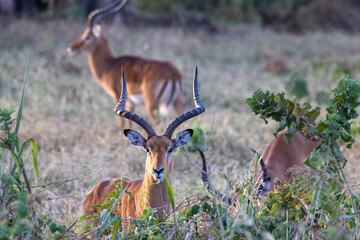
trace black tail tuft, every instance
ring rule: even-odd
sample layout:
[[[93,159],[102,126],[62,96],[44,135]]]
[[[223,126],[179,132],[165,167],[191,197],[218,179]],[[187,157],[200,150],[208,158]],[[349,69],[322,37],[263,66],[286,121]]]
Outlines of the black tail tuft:
[[[202,180],[204,185],[207,186],[208,189],[210,189],[209,186],[208,174],[207,169],[207,161],[206,161],[204,153],[198,148],[199,149],[197,149],[202,159],[202,171],[203,169],[202,174]]]
[[[250,148],[251,150],[252,151],[259,156],[260,160],[260,164],[263,172],[263,184],[259,188],[258,194],[260,195],[264,195],[265,194],[269,191],[270,187],[270,180],[271,180],[268,174],[268,171],[265,162],[264,162],[262,157],[257,151],[252,148]]]
[[[202,179],[203,183],[207,188],[207,189],[211,191],[211,187],[209,182],[207,168],[207,162],[204,154],[199,148],[197,149],[202,159],[203,164],[202,169]],[[216,190],[214,188],[214,194],[220,196],[220,198],[223,200],[221,201],[226,201],[226,197],[225,195],[220,193]],[[234,204],[234,200],[232,198],[228,197],[227,196],[228,203],[230,206],[233,202]]]

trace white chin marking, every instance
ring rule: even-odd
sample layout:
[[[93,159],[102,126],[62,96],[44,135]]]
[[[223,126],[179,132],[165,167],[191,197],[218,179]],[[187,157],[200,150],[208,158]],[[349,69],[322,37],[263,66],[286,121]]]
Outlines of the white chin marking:
[[[153,176],[154,180],[158,183],[160,183],[164,181],[164,177],[158,178],[155,176]]]

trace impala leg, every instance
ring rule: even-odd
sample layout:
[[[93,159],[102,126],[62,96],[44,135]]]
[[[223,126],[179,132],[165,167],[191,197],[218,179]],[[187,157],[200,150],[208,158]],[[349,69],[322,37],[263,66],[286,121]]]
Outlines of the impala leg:
[[[145,108],[146,108],[149,117],[151,122],[155,125],[156,125],[160,122],[159,121],[154,114],[154,110],[158,108],[157,107],[156,99],[154,99],[154,92],[146,90],[148,89],[152,89],[152,88],[151,84],[147,83],[148,84],[143,84],[141,87],[142,93],[144,97]]]
[[[184,113],[185,108],[184,107],[184,102],[183,95],[179,93],[178,93],[174,102],[175,103],[173,103],[176,114],[179,115],[183,113]]]
[[[155,107],[154,107],[152,103],[148,101],[149,102],[145,102],[145,106],[147,111],[150,118],[150,121],[155,125],[159,124],[159,118],[158,120],[154,114]]]
[[[135,104],[131,101],[127,101],[125,105],[125,109],[131,112],[134,112],[135,106]],[[127,120],[128,124],[128,126],[131,130],[133,122],[129,120]],[[123,119],[122,117],[121,119]]]

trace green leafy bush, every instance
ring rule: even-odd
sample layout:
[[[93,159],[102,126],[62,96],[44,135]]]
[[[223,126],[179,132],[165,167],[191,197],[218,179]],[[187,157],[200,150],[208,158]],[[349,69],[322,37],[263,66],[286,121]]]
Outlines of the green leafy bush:
[[[65,226],[57,224],[45,215],[41,215],[36,209],[38,198],[32,194],[32,188],[28,170],[23,159],[24,152],[30,147],[34,170],[34,178],[39,176],[37,157],[38,150],[36,141],[32,138],[28,138],[21,143],[18,133],[20,126],[24,101],[26,80],[26,73],[25,75],[22,90],[22,94],[16,118],[11,115],[16,111],[10,111],[6,109],[0,109],[0,156],[1,160],[0,175],[0,187],[1,191],[0,200],[0,239],[31,239],[54,238],[60,237],[66,230]]]
[[[354,223],[359,222],[359,196],[353,193],[342,170],[347,161],[341,152],[338,144],[339,140],[349,144],[346,146],[350,149],[354,141],[351,135],[351,120],[357,118],[356,108],[360,105],[359,99],[360,95],[360,85],[356,80],[345,77],[333,91],[334,97],[330,99],[325,120],[319,120],[317,126],[314,122],[318,116],[319,108],[311,109],[310,104],[304,103],[302,108],[285,98],[283,93],[277,94],[264,93],[259,89],[252,97],[246,100],[250,108],[263,119],[271,118],[280,123],[275,134],[288,127],[286,139],[290,140],[295,131],[300,131],[306,136],[311,137],[315,136],[323,140],[310,155],[305,163],[313,169],[313,174],[296,179],[292,187],[284,187],[282,191],[272,193],[267,196],[265,212],[259,215],[270,217],[279,211],[286,212],[286,219],[283,213],[282,220],[291,220],[297,223],[297,232],[304,236],[315,238],[326,238],[337,235],[333,229],[338,229],[343,236],[352,236],[360,227]],[[287,236],[289,230],[283,231],[277,227],[281,223],[277,222],[270,226],[283,238]],[[301,208],[304,213],[303,217],[294,215],[293,208],[297,209]],[[296,200],[301,198],[301,204]],[[315,227],[321,230],[313,231]],[[294,199],[296,203],[291,203]],[[284,188],[286,191],[284,196]]]

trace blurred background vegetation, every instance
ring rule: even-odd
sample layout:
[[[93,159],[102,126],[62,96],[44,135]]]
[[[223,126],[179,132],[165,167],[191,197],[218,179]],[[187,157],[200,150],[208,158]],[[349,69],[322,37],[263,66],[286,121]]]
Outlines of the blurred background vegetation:
[[[234,25],[242,23],[253,23],[264,26],[270,26],[279,30],[283,30],[299,32],[309,30],[328,30],[339,29],[350,32],[358,32],[360,21],[360,1],[356,0],[159,0],[155,1],[141,0],[132,0],[127,8],[127,12],[135,13],[139,16],[151,16],[155,18],[159,16],[170,15],[177,15],[180,19],[187,12],[195,12],[203,15],[207,18],[214,21],[228,25]],[[75,18],[84,18],[94,9],[108,4],[111,0],[0,0],[0,14],[15,15],[19,17],[25,14],[36,17]],[[126,12],[121,14],[121,20],[126,23]]]

